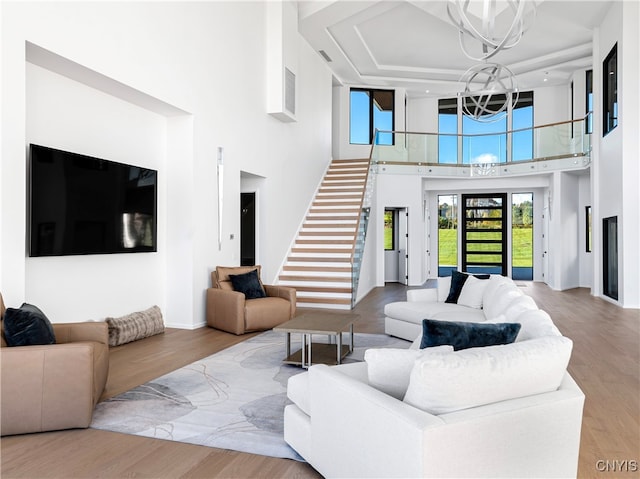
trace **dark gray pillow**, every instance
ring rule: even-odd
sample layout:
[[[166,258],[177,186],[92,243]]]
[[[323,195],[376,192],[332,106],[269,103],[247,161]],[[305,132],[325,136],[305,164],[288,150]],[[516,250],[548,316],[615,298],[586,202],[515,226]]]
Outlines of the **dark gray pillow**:
[[[3,322],[5,338],[8,346],[19,346],[55,344],[55,336],[51,323],[43,312],[35,306],[24,302],[20,308],[7,308],[5,314]]]
[[[452,345],[455,350],[513,343],[521,327],[520,323],[478,323],[443,321],[424,319],[423,324],[423,334],[420,347],[422,349],[435,346],[446,345]]]
[[[245,294],[246,299],[253,299],[266,297],[265,291],[259,279],[257,269],[244,274],[234,275],[228,275],[235,291],[241,292]]]

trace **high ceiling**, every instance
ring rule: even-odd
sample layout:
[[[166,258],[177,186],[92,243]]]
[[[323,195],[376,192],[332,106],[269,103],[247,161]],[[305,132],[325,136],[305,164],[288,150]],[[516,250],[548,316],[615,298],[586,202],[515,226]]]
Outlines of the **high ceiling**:
[[[406,88],[409,97],[454,95],[465,87],[459,80],[468,68],[479,63],[464,56],[460,46],[457,29],[448,17],[446,0],[391,0],[383,1],[337,0],[303,1],[299,2],[299,30],[313,48],[326,58],[337,83],[373,86]],[[588,0],[536,0],[536,13],[532,25],[524,34],[521,41],[511,49],[499,52],[491,61],[505,65],[515,74],[520,91],[545,85],[566,84],[574,71],[591,65],[593,28],[601,22],[612,1]],[[498,15],[496,23],[511,21],[512,15],[507,8]]]

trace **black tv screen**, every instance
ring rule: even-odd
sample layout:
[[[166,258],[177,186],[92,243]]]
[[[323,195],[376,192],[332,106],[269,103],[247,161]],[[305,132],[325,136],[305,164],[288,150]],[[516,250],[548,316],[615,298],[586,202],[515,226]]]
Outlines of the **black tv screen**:
[[[157,171],[37,145],[30,144],[30,153],[28,190],[29,194],[28,248],[30,257],[95,254],[146,252],[157,252]]]

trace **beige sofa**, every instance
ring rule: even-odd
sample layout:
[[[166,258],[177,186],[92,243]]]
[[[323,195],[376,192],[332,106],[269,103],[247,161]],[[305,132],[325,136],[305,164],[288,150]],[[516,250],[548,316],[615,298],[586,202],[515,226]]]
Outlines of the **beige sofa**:
[[[4,335],[4,323],[5,305],[0,294],[0,324],[2,328],[0,355],[1,393],[1,415],[0,432],[2,436],[73,428],[87,428],[91,422],[93,411],[105,387],[109,366],[108,331],[106,322],[52,324],[57,344],[7,347]]]

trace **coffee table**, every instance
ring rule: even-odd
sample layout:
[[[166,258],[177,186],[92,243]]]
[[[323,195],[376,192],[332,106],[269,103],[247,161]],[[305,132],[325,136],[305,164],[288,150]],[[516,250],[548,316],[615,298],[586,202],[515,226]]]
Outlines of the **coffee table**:
[[[273,328],[273,330],[286,333],[285,347],[286,351],[286,356],[283,362],[287,364],[299,365],[307,369],[312,363],[333,364],[341,364],[343,358],[353,350],[354,344],[353,324],[360,317],[356,314],[313,311],[303,313],[284,323]],[[291,333],[302,334],[302,346],[300,350],[291,354]],[[311,341],[314,334],[328,335],[330,343],[315,343]],[[343,345],[342,333],[347,331],[351,334],[347,345]]]

